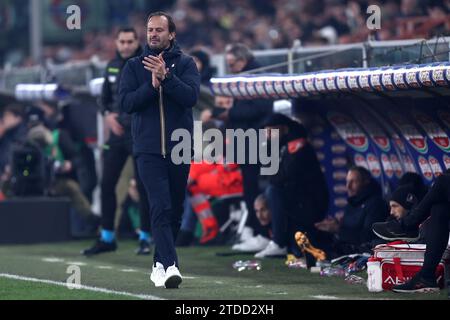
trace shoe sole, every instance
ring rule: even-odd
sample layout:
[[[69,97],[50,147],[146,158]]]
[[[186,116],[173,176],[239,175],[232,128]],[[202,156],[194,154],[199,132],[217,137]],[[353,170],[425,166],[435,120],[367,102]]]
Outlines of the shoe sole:
[[[164,286],[164,283],[160,284],[158,284],[154,282],[153,282],[155,287],[158,288],[164,288],[165,284]]]
[[[153,283],[156,288],[160,288],[164,287],[164,282],[158,283],[154,280],[152,276],[150,276],[151,283],[152,281]]]
[[[153,283],[156,288],[162,288],[166,285],[164,283],[158,284],[152,280]]]
[[[416,241],[421,237],[419,236],[414,238],[398,237],[391,237],[391,238],[384,236],[380,235],[379,233],[374,230],[373,229],[374,234],[378,236],[380,238],[384,240],[391,241],[402,240],[407,242],[411,242]]]
[[[172,276],[166,280],[164,285],[166,289],[178,289],[180,284],[181,284],[182,280],[182,278],[181,277],[177,275],[174,275]]]
[[[422,288],[420,289],[410,290],[392,289],[393,292],[400,293],[435,293],[440,291],[440,289],[438,288]]]

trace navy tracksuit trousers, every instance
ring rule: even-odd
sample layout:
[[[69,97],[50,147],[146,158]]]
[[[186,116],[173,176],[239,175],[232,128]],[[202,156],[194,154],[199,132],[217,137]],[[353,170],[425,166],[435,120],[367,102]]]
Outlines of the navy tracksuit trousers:
[[[136,157],[137,167],[147,195],[151,225],[151,231],[155,244],[154,259],[154,263],[159,262],[163,264],[165,269],[174,265],[178,266],[178,260],[175,248],[175,244],[176,238],[180,229],[188,177],[191,165],[187,164],[175,165],[171,160],[170,156],[166,158],[157,154],[138,154]]]

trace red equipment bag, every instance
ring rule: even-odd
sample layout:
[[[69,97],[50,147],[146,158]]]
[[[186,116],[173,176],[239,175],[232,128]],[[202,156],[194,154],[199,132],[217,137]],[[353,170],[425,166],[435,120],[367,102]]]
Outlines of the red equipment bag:
[[[385,290],[391,290],[393,286],[405,283],[410,280],[413,276],[419,272],[423,264],[426,245],[422,244],[411,244],[404,242],[393,242],[391,243],[379,245],[374,248],[374,253],[373,257],[380,262],[382,277],[382,288]],[[445,280],[444,273],[446,267],[449,268],[450,258],[450,247],[446,249],[442,260],[436,270],[437,281],[440,287],[443,288]]]

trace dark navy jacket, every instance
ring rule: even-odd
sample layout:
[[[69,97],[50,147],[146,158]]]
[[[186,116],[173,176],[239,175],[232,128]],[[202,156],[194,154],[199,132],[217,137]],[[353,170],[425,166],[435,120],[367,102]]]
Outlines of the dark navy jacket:
[[[159,91],[152,86],[152,74],[143,67],[142,60],[149,55],[158,56],[146,45],[143,55],[129,60],[122,71],[119,90],[120,104],[122,111],[132,115],[133,150],[135,154],[141,153],[162,154],[161,142],[161,127],[159,101]],[[192,108],[197,103],[200,85],[200,75],[193,59],[182,53],[175,41],[172,46],[162,54],[170,73],[174,76],[162,82],[165,123],[166,149],[168,157],[173,147],[179,142],[171,142],[171,136],[175,129],[185,129],[189,131],[192,138],[193,124]]]
[[[345,208],[343,220],[338,234],[338,238],[341,243],[341,246],[347,245],[351,245],[354,247],[350,250],[344,250],[346,251],[361,252],[361,250],[356,248],[377,239],[377,237],[372,231],[372,227],[373,223],[385,221],[389,214],[389,209],[387,204],[382,197],[382,193],[380,185],[374,180],[372,179],[369,185],[363,188],[360,193],[352,197],[348,198],[348,204]]]

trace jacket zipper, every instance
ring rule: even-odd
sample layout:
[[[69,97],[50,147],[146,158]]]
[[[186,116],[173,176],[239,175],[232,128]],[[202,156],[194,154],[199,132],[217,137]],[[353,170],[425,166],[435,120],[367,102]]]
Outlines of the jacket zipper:
[[[161,151],[163,158],[166,158],[167,153],[166,151],[166,147],[165,118],[164,110],[163,97],[163,89],[161,85],[159,88],[159,108],[160,114],[161,134]]]

